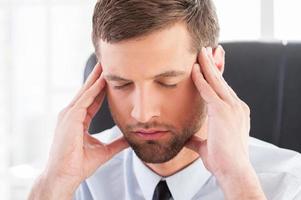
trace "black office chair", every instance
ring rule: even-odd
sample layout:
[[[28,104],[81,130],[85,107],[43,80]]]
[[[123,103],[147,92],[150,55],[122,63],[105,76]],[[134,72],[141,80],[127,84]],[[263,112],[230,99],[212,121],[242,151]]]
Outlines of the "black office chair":
[[[258,42],[233,42],[222,44],[226,52],[226,63],[224,75],[225,79],[238,95],[242,99],[248,104],[251,110],[251,126],[250,135],[254,137],[274,144],[281,147],[295,150],[301,153],[301,56],[301,43],[289,43],[285,45],[279,42],[270,43]],[[97,133],[114,126],[108,107],[106,99],[103,105],[92,121],[90,128],[91,134]],[[96,64],[96,58],[94,54],[89,58],[85,68],[84,79],[85,80]]]

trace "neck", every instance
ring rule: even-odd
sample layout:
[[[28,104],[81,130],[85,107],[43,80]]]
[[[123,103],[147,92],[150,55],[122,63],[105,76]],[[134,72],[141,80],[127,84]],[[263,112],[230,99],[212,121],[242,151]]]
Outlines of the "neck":
[[[156,173],[161,176],[166,177],[170,176],[183,169],[188,166],[197,159],[199,158],[199,154],[185,147],[178,153],[177,157],[176,155],[173,159],[164,163],[157,164],[149,163],[145,163],[146,167],[147,166]],[[206,138],[206,133],[205,129],[206,129],[205,122],[204,124],[200,130],[194,135],[196,135],[202,138]]]

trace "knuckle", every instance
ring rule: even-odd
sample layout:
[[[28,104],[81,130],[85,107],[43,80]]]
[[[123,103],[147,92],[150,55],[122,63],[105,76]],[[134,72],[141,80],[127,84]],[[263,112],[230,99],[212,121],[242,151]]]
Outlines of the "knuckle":
[[[224,111],[227,110],[229,108],[228,105],[221,101],[217,101],[212,108],[214,110],[220,113],[226,112]]]
[[[250,115],[250,111],[251,113],[250,108],[244,101],[241,101],[241,104],[242,108],[247,115]]]
[[[244,110],[243,110],[241,105],[240,102],[235,99],[235,100],[232,101],[228,104],[229,108],[230,111],[233,115],[239,117],[237,116],[242,116],[243,113],[244,115]]]
[[[234,100],[230,102],[230,105],[232,109],[236,111],[237,110],[240,108],[240,104],[236,99],[232,99]]]
[[[68,113],[68,118],[72,119],[73,120],[80,120],[80,121],[84,119],[86,115],[87,112],[86,109],[82,108],[74,107],[70,109]]]

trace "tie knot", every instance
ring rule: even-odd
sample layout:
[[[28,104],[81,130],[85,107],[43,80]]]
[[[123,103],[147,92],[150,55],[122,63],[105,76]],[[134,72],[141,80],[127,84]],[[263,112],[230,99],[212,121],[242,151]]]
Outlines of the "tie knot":
[[[151,200],[168,200],[172,199],[172,196],[169,189],[167,184],[165,180],[164,181],[160,181],[157,185],[154,192],[153,199]]]

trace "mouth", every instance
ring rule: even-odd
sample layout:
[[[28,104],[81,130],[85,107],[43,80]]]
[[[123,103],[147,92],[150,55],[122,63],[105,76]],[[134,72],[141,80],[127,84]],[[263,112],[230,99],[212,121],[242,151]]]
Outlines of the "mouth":
[[[146,140],[156,140],[162,137],[168,133],[170,131],[164,130],[157,130],[154,129],[150,130],[139,130],[132,132],[140,138]]]

